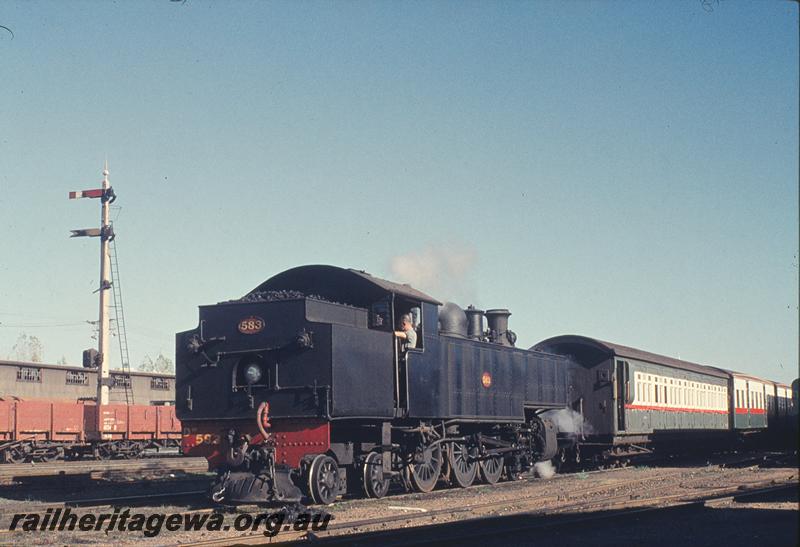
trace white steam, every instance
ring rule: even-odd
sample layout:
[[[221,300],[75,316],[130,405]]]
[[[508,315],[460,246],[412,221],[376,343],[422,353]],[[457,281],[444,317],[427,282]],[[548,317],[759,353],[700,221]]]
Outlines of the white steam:
[[[583,420],[583,416],[579,413],[569,408],[555,410],[550,410],[542,413],[541,417],[548,419],[554,424],[559,433],[566,433],[575,436],[582,435],[589,435],[593,433],[593,429],[589,423]]]
[[[536,474],[541,478],[546,480],[552,478],[556,473],[556,469],[550,461],[542,461],[534,464],[534,469]]]
[[[459,301],[467,301],[475,298],[474,292],[470,290],[469,275],[477,259],[477,255],[474,250],[465,247],[453,246],[448,247],[431,245],[420,250],[393,257],[389,265],[393,280],[406,283],[439,299],[451,299]]]

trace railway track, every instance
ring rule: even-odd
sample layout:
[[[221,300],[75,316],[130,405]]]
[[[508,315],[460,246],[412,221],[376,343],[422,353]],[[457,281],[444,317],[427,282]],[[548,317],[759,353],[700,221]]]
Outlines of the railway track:
[[[464,542],[475,544],[485,538],[496,540],[498,535],[523,537],[533,531],[546,528],[582,525],[600,520],[621,519],[650,512],[698,507],[704,507],[707,503],[735,496],[740,501],[746,498],[797,489],[797,482],[775,485],[768,481],[743,490],[741,486],[718,488],[691,498],[684,494],[655,497],[638,501],[606,499],[597,501],[602,504],[603,511],[596,511],[598,504],[575,504],[563,507],[553,513],[540,510],[514,514],[500,526],[486,518],[475,518],[459,522],[457,527],[442,525],[438,527],[419,527],[355,534],[329,535],[331,531],[336,532],[337,528],[331,525],[324,533],[299,534],[293,538],[281,538],[281,543],[297,543],[312,539],[314,544],[331,545],[363,545],[379,543],[384,546],[398,545],[457,544]],[[557,518],[563,515],[567,518]]]
[[[442,521],[458,521],[459,527],[466,522],[464,539],[473,539],[478,536],[476,529],[486,525],[487,519],[514,517],[525,518],[525,523],[519,525],[521,531],[547,525],[556,517],[561,521],[565,516],[579,522],[607,514],[611,511],[622,512],[657,509],[695,503],[700,503],[733,495],[740,496],[798,487],[797,471],[789,474],[783,471],[754,480],[737,479],[745,470],[738,468],[729,469],[717,467],[713,472],[695,472],[684,469],[663,473],[653,472],[639,478],[621,477],[617,481],[608,475],[617,475],[604,470],[591,473],[601,476],[599,483],[554,493],[534,492],[505,499],[486,502],[468,502],[441,509],[428,509],[418,506],[418,501],[434,501],[436,498],[418,498],[413,494],[393,497],[386,508],[408,511],[400,514],[370,518],[334,520],[325,531],[309,532],[294,532],[284,526],[284,531],[272,540],[280,542],[294,542],[312,538],[314,542],[354,544],[359,541],[391,544],[396,536],[405,537],[405,542],[427,542],[426,538],[431,534],[431,542],[457,539],[450,526],[445,536],[437,536],[428,528],[440,526]],[[260,532],[255,532],[198,542],[183,543],[200,547],[235,544],[263,544],[267,538]],[[526,486],[527,481],[505,483],[505,491],[512,494]],[[660,495],[671,481],[677,482],[670,487],[676,491],[670,494]],[[729,482],[725,485],[711,486],[709,480]],[[474,491],[484,487],[474,487],[460,492]],[[413,528],[413,532],[406,532],[407,527]],[[499,485],[484,488],[496,489]],[[548,481],[550,486],[558,481]],[[446,497],[447,491],[441,491]]]
[[[143,494],[94,498],[78,498],[66,501],[31,505],[25,505],[25,513],[39,513],[43,514],[47,511],[62,508],[83,508],[98,512],[119,507],[153,506],[161,504],[169,504],[177,502],[191,502],[199,497],[205,497],[206,489],[194,489],[190,490],[177,490],[165,492],[150,492]],[[7,522],[10,516],[18,512],[16,507],[10,510],[0,511],[0,521]]]
[[[90,475],[97,478],[102,478],[109,475],[132,474],[206,473],[208,465],[204,458],[170,457],[168,458],[152,458],[137,460],[82,461],[68,462],[10,464],[0,465],[0,484],[6,484],[20,478],[31,477],[50,477],[76,475]]]
[[[543,526],[565,519],[587,519],[594,515],[652,507],[664,507],[788,485],[797,487],[797,469],[791,466],[778,468],[740,467],[754,461],[763,462],[763,458],[752,454],[726,454],[715,458],[713,465],[676,468],[619,468],[558,475],[549,480],[527,479],[490,485],[476,485],[466,489],[441,489],[428,494],[407,493],[392,495],[379,500],[345,499],[328,508],[335,516],[326,530],[308,533],[284,529],[271,541],[286,542],[308,539],[337,543],[376,537],[372,541],[389,542],[390,537],[381,538],[381,531],[404,535],[404,528],[415,528],[409,539],[418,542],[444,524],[450,524],[449,538],[463,525],[465,530],[475,526],[493,526],[492,522],[513,517],[526,519],[520,527]],[[16,512],[41,513],[61,507],[79,508],[80,512],[107,513],[117,508],[136,507],[140,513],[214,513],[220,510],[209,505],[206,499],[207,477],[192,476],[161,481],[130,482],[121,489],[118,483],[105,482],[106,487],[83,492],[84,497],[69,499],[55,493],[32,498],[38,503],[9,504],[0,509],[0,521],[7,522]],[[162,536],[158,544],[210,546],[237,544],[262,544],[270,540],[262,531],[236,532],[230,531],[199,542],[197,534],[187,533],[180,539]],[[276,510],[251,507],[226,512],[225,521],[230,523],[242,513],[259,514]],[[131,470],[129,465],[153,462],[118,461],[112,462],[71,462],[94,468],[100,463]],[[74,496],[65,488],[66,497]],[[112,495],[103,496],[102,489]]]

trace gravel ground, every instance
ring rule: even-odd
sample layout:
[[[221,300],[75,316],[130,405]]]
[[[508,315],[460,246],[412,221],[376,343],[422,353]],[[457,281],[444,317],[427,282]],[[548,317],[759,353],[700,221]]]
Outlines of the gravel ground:
[[[641,467],[562,475],[549,480],[537,479],[478,486],[467,489],[442,489],[426,495],[399,493],[380,500],[351,499],[339,501],[326,509],[332,516],[332,530],[352,521],[399,518],[395,522],[360,526],[358,532],[437,525],[477,518],[489,518],[488,525],[524,511],[552,515],[559,511],[569,511],[571,506],[591,500],[605,500],[610,496],[624,500],[641,499],[678,492],[698,494],[709,488],[771,481],[797,480],[798,468],[759,468],[727,469],[713,466],[687,468],[667,467],[653,468]],[[231,513],[217,515],[199,498],[193,506],[117,507],[116,524],[127,508],[129,522],[135,513],[142,513],[142,531],[107,531],[109,517],[102,523],[99,531],[52,531],[20,532],[29,516],[17,520],[17,531],[8,531],[15,513],[39,510],[53,498],[44,493],[31,492],[27,499],[0,499],[0,544],[126,544],[173,545],[219,539],[235,542],[245,534],[234,530],[234,522],[245,523],[261,512],[256,508],[241,508],[253,514]],[[626,522],[623,533],[618,522],[603,532],[599,524],[592,525],[592,543],[596,545],[627,543],[634,539],[637,543],[660,545],[669,538],[675,539],[670,545],[680,544],[693,537],[713,539],[717,533],[730,544],[734,539],[769,533],[788,519],[796,524],[798,513],[797,498],[789,499],[716,502],[708,504],[701,517],[696,510],[681,520],[681,526],[665,525],[669,509],[660,522],[656,515],[641,516],[642,523]],[[169,532],[164,522],[160,534],[147,538],[143,530],[156,528],[159,514],[188,513],[198,518],[220,519],[220,525],[231,529],[217,531]],[[507,534],[502,541],[510,544],[555,543],[553,533],[559,533],[557,543],[567,545],[587,542],[587,536],[582,524],[580,529],[560,528],[522,538]],[[98,510],[80,508],[72,509],[72,514],[107,513],[114,514],[114,508],[105,507]],[[797,536],[776,535],[780,540],[769,545],[789,545],[781,542]],[[267,541],[262,529],[250,537]],[[290,539],[293,534],[281,533],[275,539]],[[605,510],[605,501],[589,511]],[[502,526],[497,535],[503,538]]]

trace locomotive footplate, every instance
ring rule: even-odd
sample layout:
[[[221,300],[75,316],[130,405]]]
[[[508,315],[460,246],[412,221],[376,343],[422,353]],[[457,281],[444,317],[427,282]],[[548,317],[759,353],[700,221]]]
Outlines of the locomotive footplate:
[[[220,475],[211,487],[209,494],[214,502],[236,505],[241,504],[276,504],[299,503],[303,495],[299,488],[293,482],[290,475],[290,469],[286,466],[275,466],[271,478],[264,475],[254,475],[249,472],[228,472]]]

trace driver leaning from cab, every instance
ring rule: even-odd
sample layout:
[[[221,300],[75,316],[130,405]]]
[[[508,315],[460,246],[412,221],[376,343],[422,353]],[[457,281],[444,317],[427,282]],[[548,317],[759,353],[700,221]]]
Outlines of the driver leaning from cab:
[[[410,314],[403,314],[398,321],[399,330],[395,331],[394,333],[397,338],[405,341],[404,343],[405,349],[416,347],[417,335],[412,325]]]

